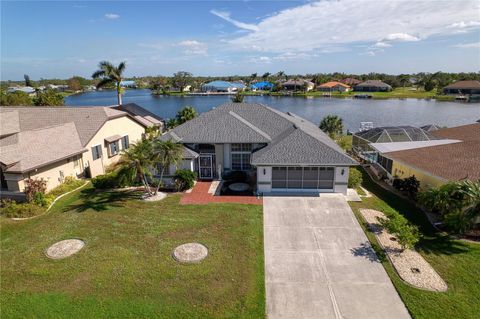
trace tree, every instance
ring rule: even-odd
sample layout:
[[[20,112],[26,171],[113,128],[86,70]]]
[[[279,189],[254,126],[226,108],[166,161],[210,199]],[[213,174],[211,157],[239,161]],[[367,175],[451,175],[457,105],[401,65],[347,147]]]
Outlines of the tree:
[[[410,224],[407,219],[398,213],[389,214],[388,218],[378,218],[380,225],[397,238],[398,242],[402,247],[403,251],[408,248],[413,248],[420,238],[420,234],[417,226]]]
[[[284,71],[280,71],[276,73],[275,76],[277,79],[278,80],[279,80],[283,77],[287,77],[286,76]]]
[[[267,72],[262,75],[262,79],[265,81],[267,81],[269,77],[271,74],[270,72]]]
[[[177,125],[183,124],[184,123],[194,118],[198,115],[197,111],[193,107],[189,106],[187,106],[185,107],[177,113],[176,118]]]
[[[231,99],[233,103],[242,103],[244,99],[244,96],[238,91]]]
[[[34,86],[33,85],[30,79],[29,75],[25,74],[24,73],[25,86],[30,87]]]
[[[99,70],[95,71],[92,75],[92,79],[101,79],[96,85],[97,89],[112,85],[116,87],[118,103],[118,105],[122,105],[122,95],[124,91],[121,85],[122,80],[123,76],[123,71],[124,73],[126,67],[126,63],[122,62],[116,67],[111,63],[107,61],[101,61],[98,66],[99,66]]]
[[[5,106],[29,106],[33,105],[33,103],[32,99],[27,93],[20,91],[10,92],[6,92],[2,91],[0,94],[0,105]]]
[[[147,139],[144,139],[139,142],[131,144],[129,148],[122,151],[119,161],[114,165],[114,169],[117,169],[124,174],[131,174],[141,180],[149,196],[154,195],[150,188],[149,182],[149,178],[151,178],[151,168],[155,163],[155,158],[152,141]]]
[[[167,128],[168,129],[172,129],[179,125],[176,118],[170,118],[172,119],[168,119],[167,124],[166,122]]]
[[[180,92],[183,92],[184,88],[192,81],[192,74],[188,72],[184,71],[180,71],[178,72],[173,74],[173,78],[172,80],[175,86],[179,88]]]
[[[79,79],[77,77],[73,77],[67,80],[67,84],[70,90],[74,91],[78,91],[82,89],[82,86]]]
[[[319,128],[330,136],[330,138],[335,139],[336,136],[342,134],[343,130],[343,120],[339,117],[335,115],[328,115],[322,119],[319,125]]]
[[[167,81],[165,77],[161,77],[159,76],[152,79],[149,84],[149,88],[153,91],[153,94],[157,94],[158,95],[163,93],[167,85]]]
[[[47,89],[42,92],[37,92],[36,96],[33,100],[34,105],[39,106],[60,106],[64,105],[64,98],[62,95],[51,89]]]
[[[154,195],[157,194],[163,179],[164,173],[167,168],[172,165],[176,166],[183,156],[183,148],[182,144],[173,142],[172,140],[163,141],[159,139],[153,140],[153,152],[155,156],[160,167],[160,179],[155,191]]]
[[[256,80],[256,79],[258,75],[257,73],[254,73],[250,75],[250,78],[249,83],[251,83]]]

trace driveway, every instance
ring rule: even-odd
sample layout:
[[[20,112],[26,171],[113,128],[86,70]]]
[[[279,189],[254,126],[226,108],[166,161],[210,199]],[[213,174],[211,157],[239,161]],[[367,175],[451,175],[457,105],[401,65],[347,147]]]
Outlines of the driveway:
[[[281,318],[353,318],[357,319],[366,318],[410,318],[409,314],[380,262],[379,262],[368,241],[343,195],[337,194],[323,194],[319,197],[264,197],[264,235],[267,310],[268,318],[274,319]]]

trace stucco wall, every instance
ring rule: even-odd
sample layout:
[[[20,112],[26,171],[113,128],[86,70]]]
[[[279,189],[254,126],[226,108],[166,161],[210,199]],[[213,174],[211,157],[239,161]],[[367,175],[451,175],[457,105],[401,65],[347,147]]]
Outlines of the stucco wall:
[[[110,120],[103,125],[103,126],[95,135],[86,146],[87,151],[84,155],[84,161],[85,167],[90,167],[92,177],[103,174],[105,173],[105,169],[110,165],[118,161],[121,156],[118,154],[109,158],[108,151],[108,146],[105,142],[105,138],[115,135],[119,135],[121,136],[128,135],[130,144],[134,143],[139,140],[140,140],[144,131],[144,127],[127,117],[123,117],[111,120]],[[92,147],[96,145],[102,145],[102,157],[95,160],[93,160],[92,153]],[[121,149],[121,142],[120,147]]]
[[[272,191],[271,183],[272,179],[272,168],[267,166],[261,166],[257,167],[257,191],[260,193],[268,193]]]
[[[347,193],[348,183],[349,171],[349,167],[335,167],[334,191],[336,193],[340,193],[345,194]],[[342,172],[343,170],[343,174],[342,176]]]
[[[403,179],[415,175],[416,179],[420,182],[420,188],[425,189],[432,187],[437,187],[444,184],[449,181],[444,179],[434,176],[422,171],[403,164],[393,160],[392,167],[392,175]]]
[[[47,181],[47,191],[51,190],[62,183],[63,179],[61,178],[60,171],[62,171],[64,177],[70,176],[75,177],[80,174],[81,174],[83,166],[81,157],[78,161],[79,165],[75,167],[73,157],[61,161],[50,164],[28,173],[22,174],[17,174],[5,173],[5,178],[7,182],[8,191],[24,191],[25,185],[24,180],[29,178],[36,179],[43,179]]]

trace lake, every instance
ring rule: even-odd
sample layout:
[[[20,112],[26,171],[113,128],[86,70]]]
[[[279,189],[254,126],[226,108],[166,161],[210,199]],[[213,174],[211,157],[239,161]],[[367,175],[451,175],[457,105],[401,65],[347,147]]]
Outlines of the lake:
[[[435,124],[448,127],[472,123],[480,119],[480,104],[476,103],[450,102],[415,99],[399,99],[377,100],[325,98],[287,97],[258,96],[246,96],[244,102],[249,103],[262,103],[282,111],[295,113],[315,123],[319,123],[322,118],[331,113],[339,116],[343,119],[345,129],[352,131],[358,131],[361,122],[373,122],[374,126],[403,125],[421,126],[428,124]],[[186,106],[193,106],[200,114],[214,107],[230,101],[230,96],[156,96],[151,94],[149,90],[140,90],[127,90],[123,98],[123,103],[135,103],[165,119],[174,117],[179,110]],[[116,104],[117,100],[115,91],[104,90],[83,93],[69,96],[64,99],[67,106],[106,106]]]

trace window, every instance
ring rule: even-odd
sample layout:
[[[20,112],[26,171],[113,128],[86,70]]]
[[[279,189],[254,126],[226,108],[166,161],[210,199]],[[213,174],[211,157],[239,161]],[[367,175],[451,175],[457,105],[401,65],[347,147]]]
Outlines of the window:
[[[101,145],[97,145],[92,147],[92,156],[93,160],[96,160],[102,157],[102,149]]]
[[[122,149],[128,149],[129,147],[129,137],[130,136],[126,135],[121,138]]]
[[[244,144],[236,143],[231,145],[231,170],[239,170],[243,171],[251,169],[250,160],[251,152],[252,148],[252,144]]]
[[[79,166],[80,158],[80,156],[76,155],[78,156],[73,157],[73,163],[75,168]]]
[[[117,155],[119,152],[119,142],[118,140],[116,141],[111,143],[110,142],[108,146],[109,152],[109,156],[111,157]]]
[[[166,166],[164,171],[163,174],[164,176],[168,176],[171,175],[170,168],[170,166]],[[162,172],[162,170],[163,166],[161,164],[157,164],[157,173],[159,176]]]

